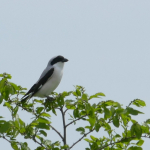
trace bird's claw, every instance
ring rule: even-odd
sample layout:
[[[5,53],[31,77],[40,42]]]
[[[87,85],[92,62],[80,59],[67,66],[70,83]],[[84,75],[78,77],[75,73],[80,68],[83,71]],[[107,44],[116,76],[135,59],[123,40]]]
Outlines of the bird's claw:
[[[47,97],[46,101],[50,101],[51,102],[55,100],[53,97],[45,96]]]

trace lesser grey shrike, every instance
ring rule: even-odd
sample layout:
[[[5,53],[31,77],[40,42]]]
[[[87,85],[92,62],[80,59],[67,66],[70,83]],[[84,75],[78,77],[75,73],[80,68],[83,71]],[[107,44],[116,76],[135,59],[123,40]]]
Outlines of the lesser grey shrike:
[[[58,55],[60,56],[56,56],[50,59],[47,66],[43,72],[42,73],[39,79],[30,89],[21,99],[21,102],[25,102],[28,98],[29,99],[34,96],[41,97],[46,97],[48,98],[51,93],[56,89],[60,82],[63,74],[64,63],[68,61],[68,59],[64,58],[65,57]]]

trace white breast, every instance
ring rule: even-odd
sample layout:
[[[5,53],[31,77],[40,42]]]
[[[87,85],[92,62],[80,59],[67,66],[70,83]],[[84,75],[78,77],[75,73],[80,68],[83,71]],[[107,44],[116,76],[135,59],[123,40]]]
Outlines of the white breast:
[[[43,97],[50,95],[51,93],[52,92],[56,89],[60,82],[63,74],[63,69],[64,63],[59,62],[57,63],[52,67],[54,67],[54,71],[52,75],[49,79],[42,87],[34,96]]]

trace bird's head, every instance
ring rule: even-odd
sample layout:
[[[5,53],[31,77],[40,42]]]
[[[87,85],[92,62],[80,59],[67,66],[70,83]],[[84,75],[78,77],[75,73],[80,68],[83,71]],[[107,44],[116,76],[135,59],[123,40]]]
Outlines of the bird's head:
[[[59,55],[57,56],[56,56],[50,59],[49,63],[47,64],[53,66],[58,63],[61,64],[59,63],[65,64],[63,63],[68,61],[69,60],[60,55]]]

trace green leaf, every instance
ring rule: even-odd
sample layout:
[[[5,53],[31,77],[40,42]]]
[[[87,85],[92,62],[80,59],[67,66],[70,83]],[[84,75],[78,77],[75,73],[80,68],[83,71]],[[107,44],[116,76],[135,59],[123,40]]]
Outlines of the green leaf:
[[[64,97],[61,95],[60,94],[58,98],[57,96],[57,102],[59,106],[65,105],[64,104]]]
[[[135,129],[134,130],[137,138],[140,139],[142,135],[142,131],[141,127],[137,122],[135,125]]]
[[[131,129],[131,136],[134,136],[134,131],[135,133],[134,127],[135,129],[135,124],[132,125],[130,131]]]
[[[126,126],[130,120],[131,120],[129,115],[127,115],[121,114],[121,116],[124,126]]]
[[[85,129],[82,127],[80,127],[75,130],[82,133],[80,134],[84,134],[85,133]]]
[[[140,139],[142,135],[142,130],[141,126],[137,123],[136,123],[132,125],[131,128],[131,136],[134,136],[134,133],[138,139]]]
[[[49,130],[50,129],[49,125],[47,125],[44,123],[39,123],[39,124],[35,126],[38,128],[45,129]]]
[[[146,106],[146,104],[143,100],[137,99],[136,99],[131,103],[134,105],[138,107],[142,107]]]
[[[142,132],[142,133],[146,133],[149,134],[149,126],[141,126]]]
[[[70,147],[67,145],[63,145],[65,146],[61,146],[61,149],[68,149]]]
[[[16,90],[14,91],[19,90],[21,89],[15,84],[11,82],[8,82],[12,85],[11,86]]]
[[[2,95],[0,95],[0,105],[3,101],[3,99],[4,99]]]
[[[46,137],[47,135],[47,134],[44,130],[40,130],[38,131]]]
[[[34,99],[34,102],[41,103],[42,105],[43,101],[44,100],[40,100]]]
[[[0,77],[11,79],[12,76],[11,75],[7,73],[2,73],[4,74],[0,74]]]
[[[6,103],[5,101],[4,106],[7,106],[7,108],[12,109],[12,107],[7,101]]]
[[[150,119],[147,119],[146,122],[148,124],[150,124]]]
[[[104,118],[106,119],[110,117],[110,112],[108,108],[104,107]]]
[[[14,150],[19,150],[17,145],[16,142],[11,142],[11,145]]]
[[[75,118],[79,117],[80,115],[79,116],[79,111],[77,107],[75,110],[74,108],[73,114]]]
[[[0,124],[0,133],[5,133],[10,127],[10,126],[9,122],[4,122],[4,124]]]
[[[39,114],[43,111],[44,107],[37,107],[36,109],[36,113]]]
[[[21,143],[21,150],[30,150],[30,148],[29,148],[27,143],[25,142],[23,143]]]
[[[84,100],[88,100],[88,95],[84,93],[83,94],[81,99]]]
[[[118,115],[117,115],[113,117],[113,122],[114,126],[119,127],[119,119]]]
[[[140,148],[142,147],[132,146],[127,149],[129,150],[142,150],[142,148]]]
[[[69,109],[75,109],[76,107],[75,108],[74,104],[66,104],[66,108]]]
[[[6,77],[5,79],[4,77],[0,82],[0,91],[1,93],[7,81]]]
[[[41,117],[40,117],[35,121],[42,123],[50,124],[49,123],[51,122],[46,119]]]
[[[90,110],[91,110],[91,106],[90,103],[86,103],[85,105],[85,109],[87,113],[88,115]]]
[[[79,89],[76,89],[76,94],[79,96],[81,96],[81,93]]]
[[[98,132],[100,128],[101,127],[99,123],[97,123],[96,122],[95,127],[96,132]]]
[[[93,95],[91,95],[89,99],[96,98],[100,98],[101,96],[105,96],[105,94],[100,92],[98,93],[97,93]]]
[[[43,147],[38,147],[34,150],[45,150],[45,148]]]
[[[105,102],[105,106],[113,106],[114,105],[114,101],[110,100],[108,100]]]
[[[89,110],[88,116],[93,117],[95,117],[95,111],[94,107],[90,107],[92,108]]]
[[[98,140],[97,139],[97,138],[91,135],[90,134],[90,138],[94,141]]]
[[[49,118],[51,117],[50,114],[44,112],[39,115],[42,116]]]
[[[132,119],[131,118],[131,122],[134,124],[138,122],[137,121]]]
[[[145,141],[141,139],[135,144],[138,146],[142,146],[144,142]]]
[[[63,97],[69,96],[71,93],[66,91],[65,90],[62,94]]]
[[[134,115],[143,114],[143,112],[141,112],[130,107],[127,107],[127,110],[129,114]]]
[[[115,112],[115,109],[112,105],[110,111],[111,111],[111,115],[114,116]]]
[[[86,138],[84,140],[88,142],[88,143],[92,143],[93,141]]]
[[[13,117],[15,117],[18,111],[19,107],[17,105],[13,110]]]
[[[97,118],[93,117],[87,116],[90,118],[86,120],[89,121],[90,125],[93,127],[95,125],[96,119]]]

